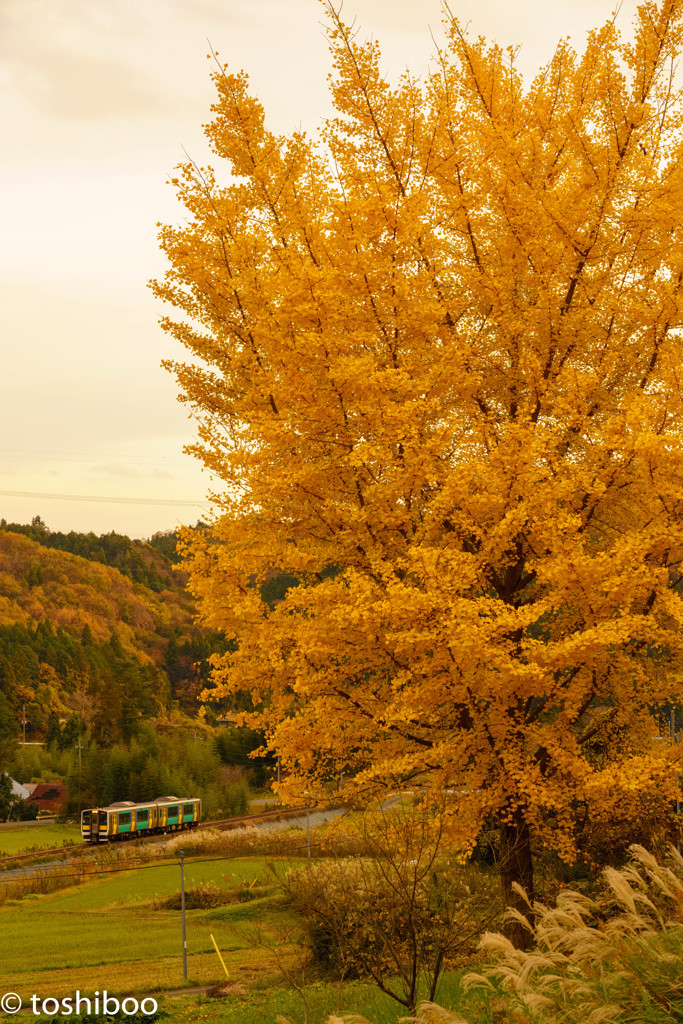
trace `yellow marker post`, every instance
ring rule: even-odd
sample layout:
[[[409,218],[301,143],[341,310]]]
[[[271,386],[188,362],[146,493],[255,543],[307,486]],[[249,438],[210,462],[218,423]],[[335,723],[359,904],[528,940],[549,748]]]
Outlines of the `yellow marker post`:
[[[220,951],[212,934],[210,936],[216,952],[220,960],[227,978],[229,979],[229,974]]]

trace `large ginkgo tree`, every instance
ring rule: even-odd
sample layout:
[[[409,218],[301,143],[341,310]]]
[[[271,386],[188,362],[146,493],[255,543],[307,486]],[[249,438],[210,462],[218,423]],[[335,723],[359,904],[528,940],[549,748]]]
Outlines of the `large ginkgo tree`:
[[[469,37],[451,15],[433,73],[419,83],[406,74],[394,87],[381,76],[377,44],[361,44],[328,5],[334,111],[315,137],[271,135],[244,73],[214,72],[218,97],[206,132],[219,162],[216,170],[184,164],[174,180],[187,220],[160,232],[170,269],[154,290],[177,311],[162,324],[190,350],[189,362],[168,362],[197,420],[199,441],[191,449],[217,479],[215,521],[189,543],[188,566],[204,622],[238,641],[214,666],[215,695],[251,690],[254,723],[264,728],[291,792],[308,790],[342,771],[345,793],[365,794],[395,785],[451,794],[452,830],[472,845],[484,819],[499,821],[504,894],[519,905],[513,881],[533,892],[533,844],[549,844],[567,859],[574,854],[576,816],[611,814],[637,794],[674,791],[675,765],[666,744],[653,742],[655,709],[681,692],[683,604],[677,586],[683,549],[683,177],[682,108],[673,73],[682,38],[683,0],[645,1],[627,44],[612,21],[590,34],[580,56],[564,41],[532,83],[524,85],[511,52]],[[285,571],[293,584],[280,602],[265,601],[259,583]]]

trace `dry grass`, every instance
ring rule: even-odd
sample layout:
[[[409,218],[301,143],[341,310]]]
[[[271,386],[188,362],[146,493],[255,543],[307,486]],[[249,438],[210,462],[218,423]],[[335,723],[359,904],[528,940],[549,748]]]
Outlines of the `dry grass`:
[[[61,998],[78,990],[85,994],[106,988],[111,994],[146,994],[190,986],[214,983],[223,976],[222,969],[215,952],[196,953],[188,958],[189,982],[182,981],[182,955],[151,958],[149,960],[51,969],[40,973],[18,972],[3,972],[3,984],[8,991],[16,992],[26,1000],[34,993],[42,999],[49,996]],[[245,985],[258,978],[262,981],[266,978],[279,979],[278,965],[268,951],[250,949],[228,953],[222,951],[232,979]],[[295,949],[279,950],[280,959],[294,957]]]
[[[481,945],[495,960],[481,975],[469,975],[465,985],[488,987],[493,992],[502,987],[524,1019],[552,1024],[603,1024],[623,1021],[641,1024],[666,1024],[683,1020],[683,984],[680,973],[683,951],[683,858],[672,848],[669,866],[661,864],[641,846],[631,846],[632,861],[622,870],[607,868],[604,873],[610,894],[599,903],[570,890],[560,893],[555,908],[536,903],[535,947],[527,952],[514,949],[503,935],[487,935]]]
[[[297,827],[275,830],[248,826],[232,830],[204,829],[200,831],[181,833],[159,846],[163,856],[176,855],[181,849],[190,854],[198,854],[232,856],[269,855],[306,857],[307,848],[306,829]],[[310,828],[310,841],[311,855],[316,858],[330,856],[345,856],[369,851],[367,841],[356,831],[341,827],[337,821],[329,824]]]
[[[37,871],[26,877],[18,877],[4,880],[0,886],[0,906],[7,903],[20,900],[29,895],[43,895],[76,885],[90,876],[85,873],[81,873],[70,864]],[[74,877],[77,871],[78,875]]]
[[[302,856],[306,854],[306,832],[297,828],[274,831],[250,826],[242,828],[229,830],[205,829],[195,832],[181,833],[161,845],[165,856],[176,856],[181,850],[191,855],[242,856],[261,855],[265,854]]]
[[[491,961],[480,974],[469,974],[464,980],[464,989],[487,989],[497,1007],[495,1018],[506,1024],[678,1024],[683,1021],[683,858],[672,848],[667,865],[659,862],[641,846],[631,846],[632,861],[622,870],[608,868],[604,873],[609,892],[598,902],[571,890],[562,891],[553,907],[535,903],[534,947],[527,951],[518,950],[501,934],[488,934],[480,945]],[[402,1021],[418,1024],[472,1024],[455,1011],[424,1002],[415,1017],[402,1017]],[[326,1024],[371,1024],[357,1015],[332,1015]],[[289,1024],[283,1017],[279,1024]]]

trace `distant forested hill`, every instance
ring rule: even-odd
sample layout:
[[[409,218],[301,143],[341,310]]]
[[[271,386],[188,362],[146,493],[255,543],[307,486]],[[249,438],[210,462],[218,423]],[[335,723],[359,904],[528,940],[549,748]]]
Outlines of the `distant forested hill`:
[[[178,582],[171,572],[171,566],[178,561],[175,548],[175,533],[157,533],[149,543],[133,539],[115,532],[98,536],[93,533],[63,532],[49,530],[38,515],[30,524],[7,523],[4,519],[0,519],[0,531],[19,533],[49,548],[65,551],[116,568],[124,575],[156,592],[177,587]]]
[[[196,716],[198,695],[208,679],[207,657],[215,650],[224,650],[226,641],[195,626],[193,601],[184,588],[182,576],[172,570],[176,545],[172,534],[159,534],[148,543],[114,533],[103,535],[52,532],[36,517],[30,526],[0,521],[0,740],[19,735],[23,707],[28,721],[26,737],[44,739],[55,723],[78,718],[98,743],[127,742],[146,719],[165,716],[175,706]]]

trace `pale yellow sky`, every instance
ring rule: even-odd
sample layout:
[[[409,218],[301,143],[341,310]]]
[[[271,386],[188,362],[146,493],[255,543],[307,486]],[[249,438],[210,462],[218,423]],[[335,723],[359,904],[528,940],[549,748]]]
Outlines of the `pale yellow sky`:
[[[3,372],[0,376],[0,517],[25,523],[39,513],[52,529],[118,531],[144,537],[206,515],[209,478],[181,449],[193,438],[192,423],[176,400],[175,381],[158,366],[162,358],[180,354],[157,326],[158,309],[145,281],[164,272],[156,241],[156,222],[178,219],[182,213],[165,181],[185,149],[200,163],[210,161],[201,130],[212,101],[207,39],[233,69],[245,68],[273,129],[285,133],[301,125],[311,133],[329,110],[327,95],[328,52],[318,0],[0,0],[0,112],[3,156],[0,165],[0,331]],[[568,35],[580,49],[587,30],[611,15],[610,0],[528,0],[520,5],[498,0],[452,0],[451,9],[471,30],[505,44],[521,44],[519,66],[528,75],[549,58],[559,37]],[[348,22],[356,17],[361,39],[371,35],[380,41],[388,74],[393,77],[406,67],[423,73],[442,31],[439,0],[345,0],[343,15]],[[627,33],[636,6],[635,0],[624,0],[618,22]],[[118,500],[64,500],[64,495]]]

